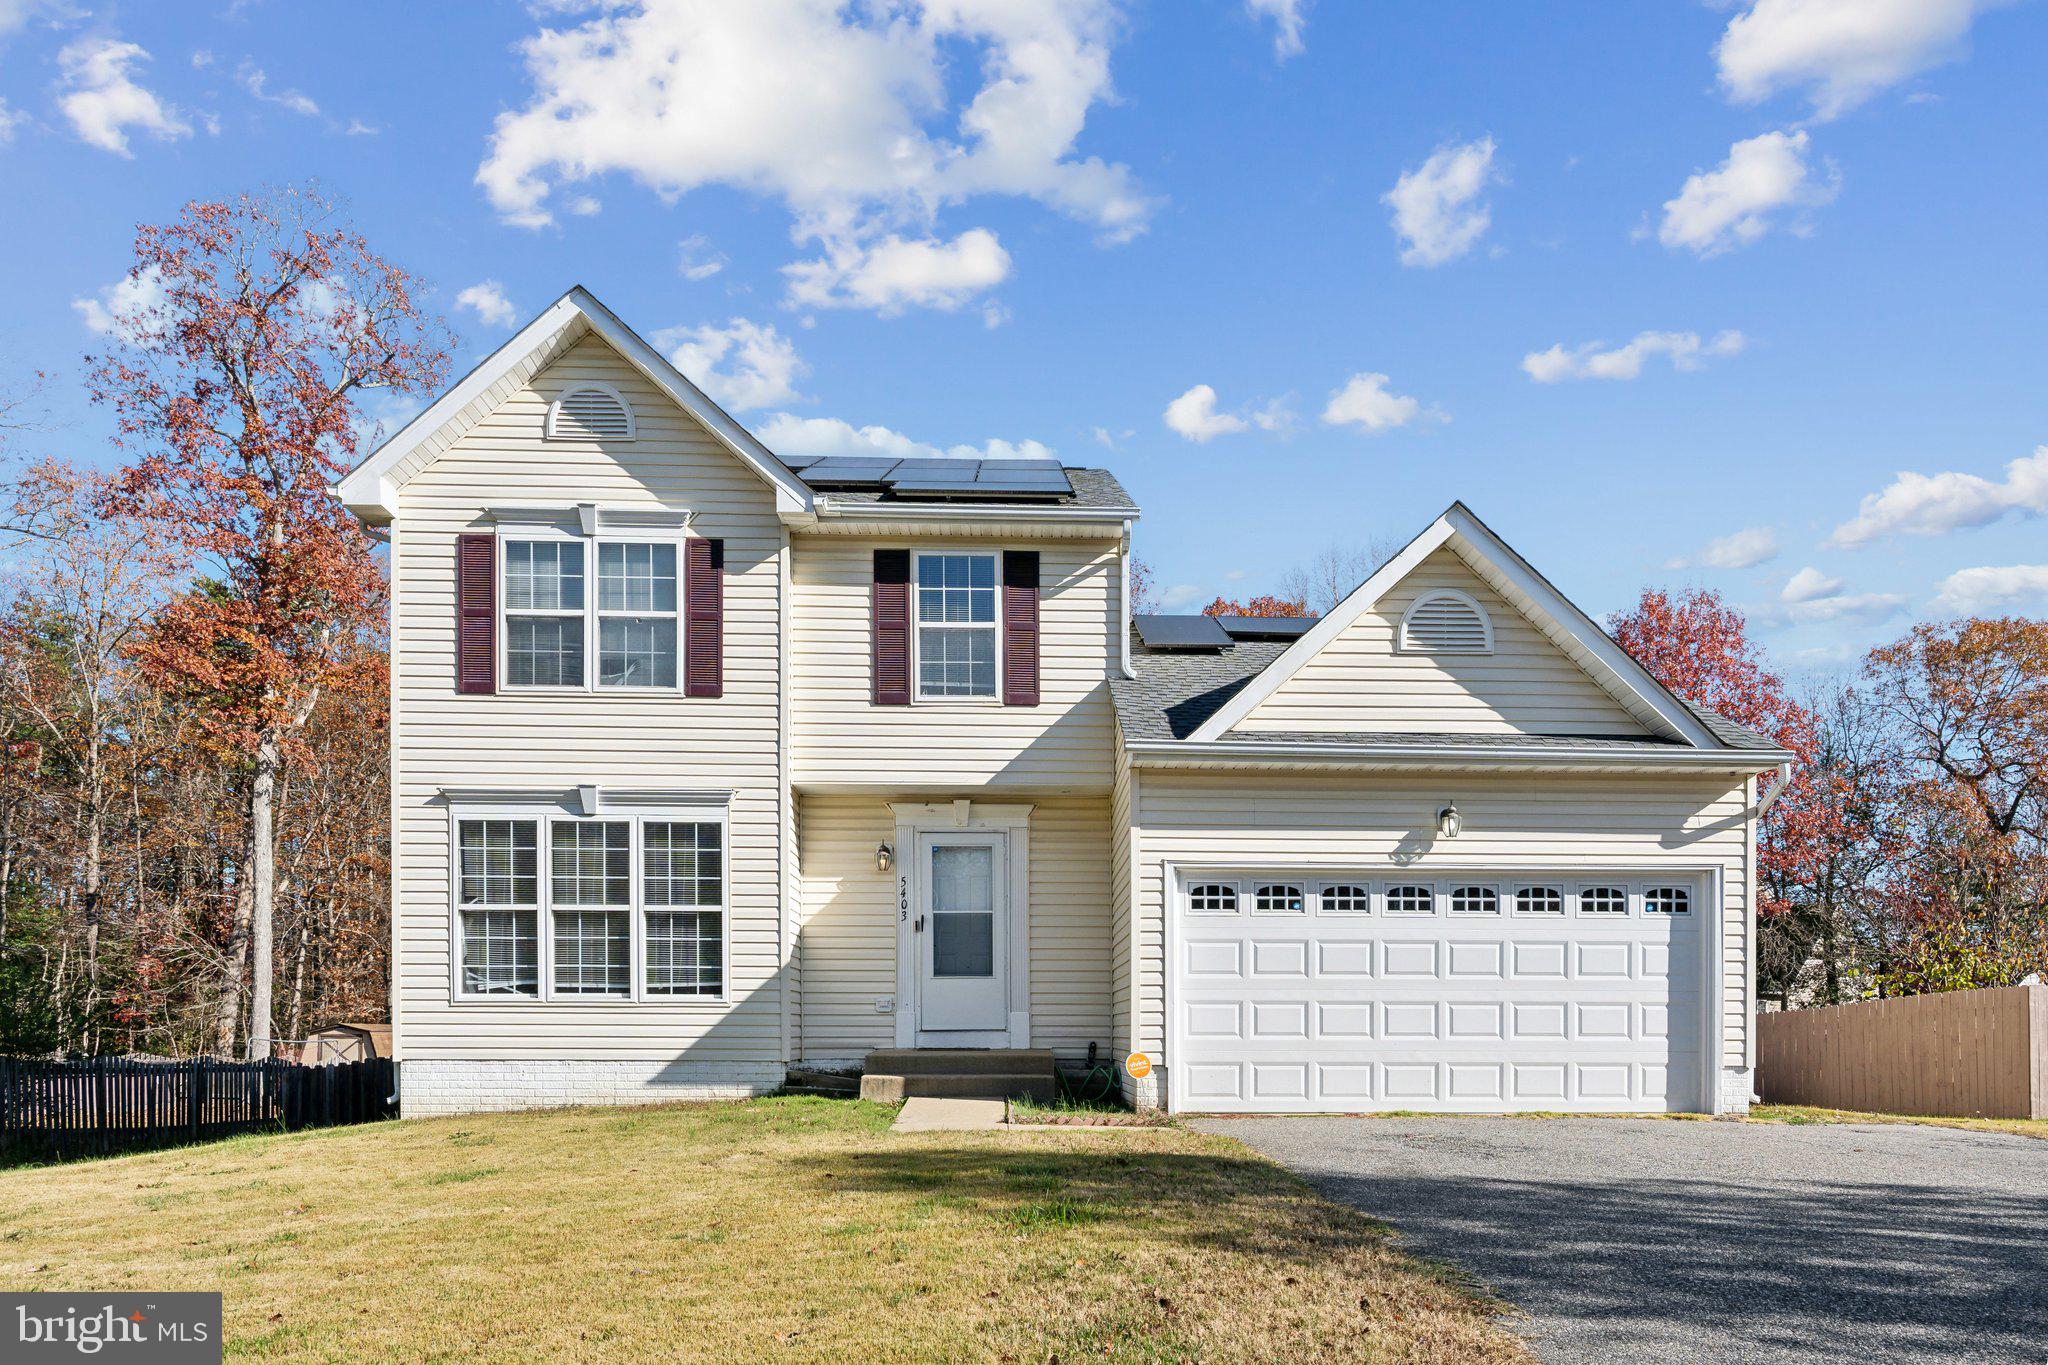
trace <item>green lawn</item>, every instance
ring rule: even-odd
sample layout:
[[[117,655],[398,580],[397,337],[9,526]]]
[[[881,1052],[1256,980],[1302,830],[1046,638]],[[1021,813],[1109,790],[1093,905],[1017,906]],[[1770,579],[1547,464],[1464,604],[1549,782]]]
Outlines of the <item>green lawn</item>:
[[[894,1111],[849,1101],[785,1098],[721,1105],[553,1112],[406,1122],[269,1137],[0,1175],[0,1284],[9,1289],[221,1289],[230,1357],[320,1360],[500,1358],[922,1360],[1526,1360],[1485,1301],[1454,1277],[1398,1253],[1375,1223],[1331,1203],[1235,1142],[1176,1129],[899,1135],[886,1131]]]

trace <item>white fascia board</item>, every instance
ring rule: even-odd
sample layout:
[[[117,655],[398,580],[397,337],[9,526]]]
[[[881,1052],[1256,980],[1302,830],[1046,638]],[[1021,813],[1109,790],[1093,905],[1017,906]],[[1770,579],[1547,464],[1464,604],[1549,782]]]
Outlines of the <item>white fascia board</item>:
[[[1413,745],[1238,741],[1202,742],[1192,739],[1179,741],[1142,741],[1125,744],[1133,763],[1145,766],[1196,764],[1316,761],[1339,765],[1350,764],[1425,768],[1444,765],[1534,768],[1595,766],[1615,769],[1711,771],[1745,774],[1773,768],[1791,757],[1779,750],[1696,749],[1679,747],[1650,752],[1591,746]]]
[[[1538,614],[1579,647],[1595,666],[1588,671],[1595,681],[1620,698],[1655,717],[1666,736],[1708,751],[1730,752],[1688,709],[1461,503],[1456,503],[1382,567],[1188,737],[1188,742],[1218,741],[1436,550],[1454,540],[1497,572],[1535,607]]]
[[[1242,688],[1226,705],[1202,724],[1182,743],[1204,743],[1220,739],[1373,605],[1453,534],[1448,512],[1428,526]]]
[[[776,489],[778,513],[786,517],[808,515],[812,505],[811,491],[755,438],[582,286],[576,286],[546,309],[344,477],[331,490],[350,511],[369,524],[386,524],[397,515],[398,490],[390,475],[421,444],[578,315],[647,378],[721,441],[735,456]]]

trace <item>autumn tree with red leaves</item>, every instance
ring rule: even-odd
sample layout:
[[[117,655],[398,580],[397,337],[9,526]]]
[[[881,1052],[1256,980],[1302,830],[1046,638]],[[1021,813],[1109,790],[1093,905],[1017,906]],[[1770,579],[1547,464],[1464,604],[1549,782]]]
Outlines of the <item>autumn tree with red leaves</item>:
[[[1223,616],[1303,618],[1312,615],[1306,602],[1299,598],[1264,594],[1241,601],[1218,597],[1202,609],[1204,614],[1210,616]]]
[[[238,897],[229,988],[220,1007],[223,1049],[231,1046],[240,1012],[240,958],[246,941],[249,985],[248,1056],[269,1056],[272,1032],[272,920],[276,897],[275,803],[279,773],[326,690],[359,690],[372,682],[385,588],[366,533],[326,491],[358,458],[358,401],[367,389],[423,394],[441,385],[447,365],[445,329],[420,310],[417,279],[383,259],[314,192],[289,191],[188,204],[174,223],[138,229],[132,275],[147,303],[116,319],[116,348],[91,362],[90,392],[114,412],[125,464],[106,491],[105,511],[158,525],[192,558],[199,585],[168,603],[135,653],[153,682],[197,704],[211,739],[248,770],[246,892]]]

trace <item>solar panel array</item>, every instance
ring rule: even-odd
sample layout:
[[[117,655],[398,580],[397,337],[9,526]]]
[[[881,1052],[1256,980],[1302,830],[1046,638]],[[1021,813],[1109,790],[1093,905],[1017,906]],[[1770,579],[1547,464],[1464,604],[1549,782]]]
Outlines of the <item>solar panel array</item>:
[[[1219,651],[1231,644],[1231,638],[1217,618],[1205,615],[1166,615],[1136,614],[1131,618],[1144,645],[1151,650],[1206,650]]]
[[[877,489],[905,495],[941,495],[951,497],[1056,498],[1072,494],[1072,485],[1061,465],[1049,460],[941,458],[901,458],[857,456],[801,457],[786,458],[783,462],[812,486],[824,489]]]
[[[1224,630],[1234,639],[1269,640],[1291,640],[1300,638],[1316,625],[1319,617],[1258,617],[1225,615],[1218,618]]]

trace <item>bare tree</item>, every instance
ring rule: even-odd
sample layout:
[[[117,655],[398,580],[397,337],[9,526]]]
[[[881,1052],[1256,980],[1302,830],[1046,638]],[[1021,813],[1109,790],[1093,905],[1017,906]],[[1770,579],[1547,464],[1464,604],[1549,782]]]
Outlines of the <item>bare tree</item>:
[[[1330,545],[1287,574],[1280,582],[1277,596],[1304,602],[1310,613],[1318,616],[1326,614],[1397,553],[1400,546],[1388,538],[1376,535],[1362,542]]]

